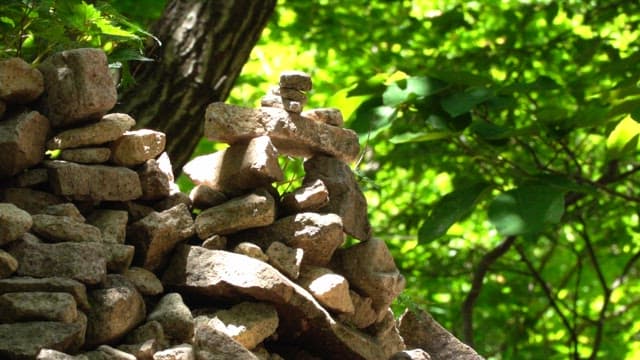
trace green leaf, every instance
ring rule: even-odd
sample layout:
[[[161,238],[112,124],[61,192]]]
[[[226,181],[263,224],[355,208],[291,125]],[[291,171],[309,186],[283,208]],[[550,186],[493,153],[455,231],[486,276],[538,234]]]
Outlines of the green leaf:
[[[480,87],[468,88],[463,92],[457,93],[443,99],[441,102],[443,109],[453,117],[456,117],[470,111],[475,106],[495,97],[494,93],[491,89]]]
[[[389,141],[394,144],[398,144],[429,141],[438,140],[451,137],[455,135],[455,133],[443,131],[436,131],[432,132],[421,132],[413,133],[409,132],[393,136]]]
[[[558,223],[564,212],[564,191],[560,190],[556,187],[543,185],[525,185],[500,194],[491,202],[488,211],[488,217],[491,222],[497,229],[500,234],[505,236],[537,233],[545,229],[548,225]]]
[[[485,192],[489,187],[487,183],[476,183],[464,188],[454,190],[444,196],[434,204],[433,209],[420,228],[418,233],[419,241],[424,243],[434,240],[445,234],[452,225],[466,217],[471,212]]]
[[[631,116],[626,116],[612,131],[607,139],[607,148],[609,159],[618,159],[622,157],[626,154],[636,149],[640,132],[640,123],[633,120]]]
[[[383,94],[383,104],[390,106],[396,106],[409,100],[416,99],[421,99],[439,92],[447,85],[439,80],[427,77],[410,77],[396,82],[389,85]]]

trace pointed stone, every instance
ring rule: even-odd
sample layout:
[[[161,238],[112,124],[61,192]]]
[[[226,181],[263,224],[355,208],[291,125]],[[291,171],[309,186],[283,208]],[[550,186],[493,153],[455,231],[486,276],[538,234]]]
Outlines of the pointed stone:
[[[147,321],[156,321],[161,324],[165,334],[170,341],[177,343],[190,341],[194,334],[194,320],[190,310],[184,303],[181,295],[177,293],[170,293],[163,296],[153,310],[147,317]]]
[[[10,103],[14,103],[25,104],[36,100],[44,90],[44,83],[42,73],[23,60],[15,57],[0,61],[0,99]]]
[[[333,272],[329,269],[320,267],[309,266],[303,268],[297,282],[306,289],[324,306],[330,310],[341,313],[354,313],[354,308],[349,291],[349,285],[346,279],[342,276]]]
[[[117,165],[128,167],[133,167],[141,164],[148,160],[156,157],[164,151],[166,142],[166,137],[164,133],[157,131],[146,129],[130,131],[125,132],[122,136],[113,142],[111,146],[112,155],[111,160]]]
[[[276,241],[269,245],[266,251],[269,263],[289,278],[294,280],[298,278],[301,264],[303,259],[304,251],[299,248],[294,248],[287,246],[280,242]]]
[[[86,147],[100,145],[116,140],[135,125],[135,120],[127,114],[117,113],[112,113],[103,116],[99,121],[91,124],[63,131],[56,135],[47,142],[47,149],[64,149]]]
[[[281,200],[281,205],[285,213],[292,214],[302,212],[313,212],[327,205],[329,201],[329,193],[327,188],[322,181],[319,179],[283,196]]]
[[[231,144],[267,134],[281,155],[287,155],[309,157],[315,154],[325,154],[336,157],[345,162],[355,161],[359,152],[359,146],[357,134],[351,130],[336,127],[302,118],[299,114],[291,113],[281,109],[266,107],[255,109],[246,108],[220,103],[212,103],[207,108],[205,120],[205,136],[210,140],[226,142]]]
[[[33,223],[31,215],[27,212],[10,203],[0,203],[0,247],[19,238],[31,228]]]
[[[249,350],[253,349],[259,344],[275,332],[279,323],[278,313],[272,305],[266,303],[248,302],[243,302],[225,310],[216,311],[214,319],[211,322],[216,329],[226,334]]]
[[[28,168],[37,164],[43,160],[45,153],[44,145],[50,126],[48,119],[36,111],[26,111],[13,115],[8,119],[0,122],[0,162],[2,165],[0,168],[0,178],[13,176]]]

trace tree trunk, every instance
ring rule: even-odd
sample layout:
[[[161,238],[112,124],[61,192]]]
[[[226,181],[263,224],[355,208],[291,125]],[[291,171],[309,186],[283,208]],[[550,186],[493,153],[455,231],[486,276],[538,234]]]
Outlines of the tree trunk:
[[[167,5],[162,16],[151,31],[161,41],[161,45],[148,49],[146,54],[156,61],[142,65],[134,75],[137,85],[124,92],[117,111],[128,113],[136,119],[138,128],[152,128],[167,134],[167,150],[177,175],[188,160],[203,134],[203,125],[206,106],[212,102],[225,100],[275,7],[277,0],[170,0]]]

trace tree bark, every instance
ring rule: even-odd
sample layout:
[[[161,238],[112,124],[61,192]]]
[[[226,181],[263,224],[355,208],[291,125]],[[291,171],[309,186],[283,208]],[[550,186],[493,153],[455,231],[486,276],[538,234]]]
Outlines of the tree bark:
[[[170,156],[176,175],[180,173],[182,166],[188,161],[203,133],[204,114],[207,105],[216,101],[224,101],[228,96],[236,79],[240,73],[276,5],[276,0],[170,0],[167,5],[162,16],[151,31],[161,42],[160,46],[154,45],[146,51],[146,55],[154,58],[154,62],[144,64],[135,72],[136,85],[123,93],[117,111],[128,113],[136,119],[138,128],[150,128],[164,132],[167,136],[166,150]]]

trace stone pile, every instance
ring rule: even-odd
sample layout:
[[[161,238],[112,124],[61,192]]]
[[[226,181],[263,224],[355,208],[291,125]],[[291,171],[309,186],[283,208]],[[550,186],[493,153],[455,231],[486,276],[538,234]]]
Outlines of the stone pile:
[[[407,351],[389,306],[405,285],[384,242],[372,238],[365,200],[347,163],[356,159],[359,149],[356,133],[343,127],[339,109],[302,110],[312,81],[305,73],[283,73],[279,88],[267,96],[280,98],[254,110],[215,102],[208,107],[205,120],[205,137],[230,144],[227,149],[195,158],[183,170],[196,185],[188,196],[177,191],[162,132],[132,129],[136,121],[127,114],[109,113],[118,99],[104,53],[95,49],[78,49],[55,54],[36,69],[18,59],[0,61],[0,359],[363,359],[422,358]],[[280,195],[272,183],[284,180],[278,156],[304,156],[305,177],[300,189]],[[345,248],[345,233],[361,242]]]

